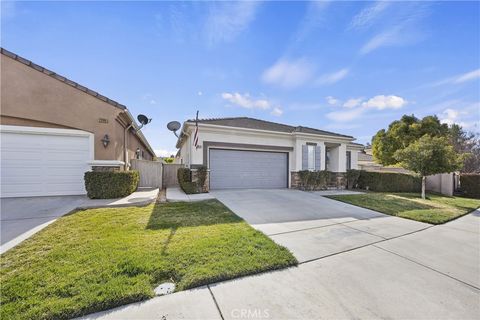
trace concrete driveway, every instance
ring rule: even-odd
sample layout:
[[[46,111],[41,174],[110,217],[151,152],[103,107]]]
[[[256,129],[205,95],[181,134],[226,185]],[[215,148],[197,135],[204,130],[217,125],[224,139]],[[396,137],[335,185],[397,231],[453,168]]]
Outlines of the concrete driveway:
[[[215,196],[234,212],[256,228],[272,238],[276,242],[288,248],[300,262],[312,261],[329,255],[336,254],[421,230],[430,227],[430,225],[386,215],[326,198],[314,193],[285,189],[276,190],[225,190],[211,192]]]
[[[57,196],[53,197],[33,197],[11,198],[0,198],[1,216],[1,244],[2,246],[8,242],[20,236],[25,235],[43,225],[50,223],[59,217],[73,210],[85,201],[86,196]]]
[[[388,216],[321,197],[317,194],[291,190],[236,190],[212,192],[215,196],[256,228],[265,232],[275,241],[288,247],[301,263],[296,267],[227,281],[152,299],[145,302],[136,303],[88,316],[83,319],[158,319],[164,317],[168,319],[450,319],[477,319],[480,312],[480,211],[476,212],[441,226],[433,226]]]

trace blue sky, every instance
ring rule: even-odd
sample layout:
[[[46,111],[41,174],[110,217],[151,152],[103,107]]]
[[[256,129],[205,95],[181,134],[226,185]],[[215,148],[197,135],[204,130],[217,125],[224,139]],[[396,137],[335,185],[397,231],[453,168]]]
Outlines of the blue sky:
[[[1,46],[126,105],[133,114],[143,113],[154,119],[143,131],[154,149],[163,154],[173,153],[176,139],[166,128],[166,123],[172,120],[183,121],[194,116],[198,108],[201,117],[248,116],[295,125],[308,126],[353,135],[362,143],[369,141],[376,132],[404,114],[426,115],[437,114],[442,121],[459,123],[469,130],[479,131],[480,105],[480,2],[56,2],[2,2]]]

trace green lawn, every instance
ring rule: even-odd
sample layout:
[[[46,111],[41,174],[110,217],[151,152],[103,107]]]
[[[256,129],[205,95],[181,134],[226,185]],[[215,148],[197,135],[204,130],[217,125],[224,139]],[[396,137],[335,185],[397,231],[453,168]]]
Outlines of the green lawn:
[[[421,199],[420,194],[406,193],[382,193],[368,192],[370,193],[355,195],[348,195],[328,196],[330,198],[387,214],[433,224],[441,224],[470,212],[480,207],[480,200],[460,197],[451,197],[429,194],[425,200]]]
[[[175,281],[178,291],[217,281],[294,265],[298,262],[287,249],[276,244],[262,233],[255,230],[215,199],[196,203],[168,203],[152,205],[141,208],[120,208],[85,210],[64,217],[20,245],[1,256],[1,319],[49,319],[70,318],[149,298],[154,296],[153,288],[165,281]]]

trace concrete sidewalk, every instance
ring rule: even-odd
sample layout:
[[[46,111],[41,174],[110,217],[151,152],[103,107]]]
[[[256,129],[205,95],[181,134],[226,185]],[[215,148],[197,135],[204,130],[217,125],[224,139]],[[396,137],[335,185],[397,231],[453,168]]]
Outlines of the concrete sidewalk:
[[[60,217],[75,210],[93,208],[110,207],[144,206],[156,201],[160,189],[144,188],[139,188],[138,190],[125,198],[113,199],[90,199],[85,196],[66,196],[44,197],[4,198],[0,199],[1,215],[1,239],[0,254],[2,254],[30,237],[54,222]]]
[[[139,189],[126,197],[114,199],[90,199],[85,196],[84,202],[77,209],[85,209],[107,207],[117,207],[140,206],[144,206],[149,204],[155,202],[158,196],[159,190],[158,188],[137,188]]]
[[[215,197],[210,193],[188,194],[187,194],[179,187],[168,187],[166,191],[166,194],[167,202],[190,202],[207,200],[211,199],[215,199]]]
[[[136,303],[88,316],[83,319],[181,319],[230,319],[247,318],[280,319],[351,319],[355,318],[422,319],[476,319],[480,313],[480,289],[476,284],[480,273],[479,252],[480,229],[470,227],[480,224],[479,211],[444,225],[432,227],[426,230],[403,235],[393,239],[385,239],[379,244],[372,244],[300,264],[296,267],[232,280],[152,299],[146,302]],[[454,230],[456,234],[450,234],[447,229]]]

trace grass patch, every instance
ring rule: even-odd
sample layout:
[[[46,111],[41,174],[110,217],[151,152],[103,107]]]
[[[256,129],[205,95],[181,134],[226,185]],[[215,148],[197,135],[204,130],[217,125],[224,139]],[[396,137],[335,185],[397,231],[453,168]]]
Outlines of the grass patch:
[[[425,200],[421,199],[420,195],[415,193],[380,193],[370,192],[365,194],[327,196],[330,198],[358,206],[370,209],[387,214],[433,224],[441,224],[456,218],[472,211],[480,207],[480,200],[460,197],[451,197],[439,195],[429,194]]]
[[[138,208],[117,208],[84,210],[64,217],[20,245],[1,256],[1,319],[58,319],[75,317],[125,304],[154,297],[153,288],[165,281],[175,281],[178,291],[213,282],[294,265],[298,262],[287,249],[276,244],[261,232],[255,230],[215,199],[193,203],[167,203]]]

